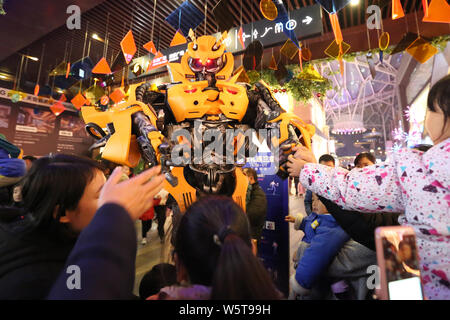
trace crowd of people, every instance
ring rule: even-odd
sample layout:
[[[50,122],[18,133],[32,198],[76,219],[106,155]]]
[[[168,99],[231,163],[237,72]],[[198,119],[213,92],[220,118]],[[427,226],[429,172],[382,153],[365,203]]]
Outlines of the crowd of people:
[[[139,287],[139,298],[133,295],[137,247],[135,222],[141,218],[143,240],[153,218],[157,217],[160,240],[165,239],[164,228],[169,197],[162,189],[164,177],[159,166],[135,175],[118,166],[106,178],[103,166],[94,160],[60,154],[38,158],[28,158],[30,165],[22,161],[13,179],[5,173],[2,186],[9,192],[2,203],[0,218],[0,299],[146,299],[150,300],[185,299],[234,299],[238,300],[313,299],[324,285],[338,299],[371,299],[370,290],[356,286],[351,282],[365,274],[367,266],[376,263],[374,231],[378,226],[404,225],[413,227],[416,233],[424,293],[427,299],[450,299],[450,217],[449,213],[450,201],[450,75],[435,84],[430,91],[425,127],[434,144],[432,148],[404,149],[396,152],[390,162],[377,163],[371,154],[361,153],[355,158],[355,168],[350,171],[336,166],[334,158],[326,154],[317,160],[311,151],[302,146],[294,147],[295,155],[289,156],[288,171],[309,192],[305,196],[305,215],[286,217],[286,223],[294,223],[295,228],[304,232],[295,260],[295,274],[290,278],[290,297],[282,295],[255,252],[267,212],[267,202],[257,180],[256,172],[251,169],[244,171],[250,183],[246,213],[228,197],[206,195],[193,203],[183,215],[177,215],[176,229],[171,230],[172,264],[163,263],[152,267],[142,280]],[[406,244],[396,256],[407,261],[411,255]],[[71,278],[68,267],[77,266],[81,272],[81,279]],[[17,197],[12,198],[11,187],[16,188]],[[13,152],[9,145],[4,144],[6,152]]]

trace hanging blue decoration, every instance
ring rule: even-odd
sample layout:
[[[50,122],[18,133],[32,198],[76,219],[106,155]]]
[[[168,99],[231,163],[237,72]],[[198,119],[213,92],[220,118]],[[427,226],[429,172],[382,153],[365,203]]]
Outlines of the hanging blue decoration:
[[[77,81],[79,80],[83,80],[91,78],[92,74],[92,70],[94,67],[94,65],[92,61],[89,57],[86,57],[74,63],[71,67],[70,73]]]
[[[291,40],[297,47],[300,50],[300,46],[297,37],[293,28],[290,28],[288,23],[290,19],[282,0],[275,0],[274,2],[276,6],[278,11],[278,15],[276,19],[274,20],[276,24],[281,23],[283,24],[283,31]]]
[[[56,76],[54,80],[55,81],[54,84],[55,87],[63,89],[67,89],[73,85],[78,81],[70,75],[67,79],[65,76]]]
[[[181,30],[184,36],[187,37],[190,29],[192,28],[193,30],[204,21],[205,17],[203,13],[187,0],[184,2],[168,16],[164,19],[176,30]]]

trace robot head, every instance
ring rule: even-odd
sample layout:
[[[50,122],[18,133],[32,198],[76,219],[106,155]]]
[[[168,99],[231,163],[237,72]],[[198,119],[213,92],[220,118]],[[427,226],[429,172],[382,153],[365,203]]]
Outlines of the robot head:
[[[218,40],[212,36],[203,36],[196,39],[192,30],[190,30],[189,36],[192,41],[188,44],[188,48],[186,53],[188,57],[187,62],[189,68],[196,76],[196,80],[199,81],[205,80],[212,81],[217,73],[223,69],[227,63],[227,60],[225,52],[225,46],[223,42],[227,37],[227,32],[223,33],[221,38]]]

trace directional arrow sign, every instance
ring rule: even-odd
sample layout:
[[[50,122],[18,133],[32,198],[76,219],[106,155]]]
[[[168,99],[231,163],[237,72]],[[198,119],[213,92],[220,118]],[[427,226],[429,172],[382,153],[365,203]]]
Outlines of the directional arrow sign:
[[[306,23],[304,24],[309,25],[313,20],[314,19],[309,16],[306,16],[306,18],[302,20],[302,23]]]

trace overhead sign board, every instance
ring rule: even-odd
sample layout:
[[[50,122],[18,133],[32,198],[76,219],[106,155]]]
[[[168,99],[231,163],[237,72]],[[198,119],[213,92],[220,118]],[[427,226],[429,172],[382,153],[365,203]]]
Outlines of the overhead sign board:
[[[266,20],[260,20],[249,24],[243,25],[243,38],[245,47],[256,40],[261,42],[264,47],[270,47],[285,42],[288,38],[284,32],[285,29],[294,31],[298,39],[300,39],[323,33],[321,6],[317,4],[315,5],[306,7],[290,12],[288,21],[284,23]],[[182,45],[171,47],[161,51],[162,55],[157,62],[160,60],[167,62],[178,62],[184,54],[187,48],[187,43]],[[239,40],[238,36],[239,28],[233,28],[229,30],[227,39],[224,42],[226,46],[226,51],[234,54],[238,54],[244,50]],[[160,67],[157,65],[153,66],[148,72],[141,74],[140,77],[162,71],[166,64],[164,64]],[[130,72],[130,79],[136,79],[136,75]],[[219,38],[221,33],[217,33],[212,36]]]

